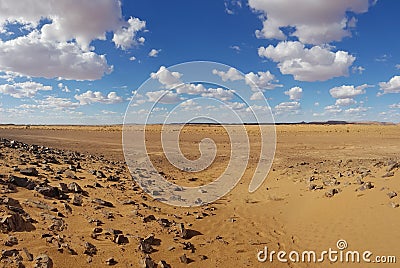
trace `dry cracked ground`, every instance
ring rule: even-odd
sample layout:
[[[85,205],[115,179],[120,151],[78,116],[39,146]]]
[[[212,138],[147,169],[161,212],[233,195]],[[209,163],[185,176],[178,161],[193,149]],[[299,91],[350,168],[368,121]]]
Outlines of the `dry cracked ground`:
[[[7,267],[228,267],[324,267],[328,264],[333,267],[366,267],[364,263],[304,263],[293,261],[282,263],[275,260],[262,263],[257,260],[257,253],[266,247],[270,250],[298,251],[311,250],[320,251],[335,247],[338,239],[345,239],[352,250],[370,250],[377,256],[391,256],[399,253],[400,191],[400,125],[291,125],[277,127],[277,151],[272,168],[266,180],[259,190],[251,194],[247,190],[258,160],[259,132],[256,126],[247,126],[251,145],[250,162],[242,179],[232,192],[214,203],[194,208],[174,207],[155,201],[140,188],[132,177],[141,175],[140,167],[132,168],[132,175],[125,164],[121,144],[121,129],[117,127],[36,126],[28,129],[16,126],[4,126],[0,128],[0,266]],[[199,157],[198,142],[206,136],[216,141],[218,152],[214,163],[209,169],[194,174],[182,172],[169,164],[162,151],[159,125],[148,128],[149,154],[159,172],[176,183],[191,186],[205,184],[217,178],[228,164],[230,152],[229,139],[223,127],[197,125],[184,127],[181,136],[181,149],[190,160]],[[369,263],[367,267],[379,267],[383,264]],[[395,263],[386,267],[396,267]]]

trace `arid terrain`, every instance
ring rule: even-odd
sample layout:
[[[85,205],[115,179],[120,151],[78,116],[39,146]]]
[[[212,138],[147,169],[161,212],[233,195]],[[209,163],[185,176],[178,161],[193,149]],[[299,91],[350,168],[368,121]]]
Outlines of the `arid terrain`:
[[[262,263],[257,260],[257,253],[267,247],[271,251],[312,251],[321,252],[330,248],[337,250],[337,240],[347,240],[347,250],[372,251],[371,261],[377,256],[396,256],[399,263],[400,183],[400,125],[351,125],[281,125],[276,128],[277,146],[272,168],[263,185],[254,193],[248,193],[248,186],[259,158],[259,132],[257,126],[246,126],[251,144],[250,161],[242,179],[232,192],[215,202],[201,207],[187,208],[175,207],[155,201],[137,185],[125,164],[121,141],[122,133],[120,126],[91,127],[65,126],[4,126],[0,127],[0,231],[1,267],[101,267],[111,265],[115,267],[197,267],[325,267],[398,267],[398,264],[360,263],[310,263],[294,262],[282,263],[277,260]],[[198,142],[205,137],[213,138],[218,150],[215,161],[208,169],[194,174],[182,172],[169,164],[163,153],[160,141],[160,126],[148,126],[148,150],[154,166],[170,180],[185,186],[203,185],[217,178],[229,162],[230,146],[228,137],[224,129],[218,126],[196,125],[184,127],[181,136],[181,148],[187,159],[199,158]]]

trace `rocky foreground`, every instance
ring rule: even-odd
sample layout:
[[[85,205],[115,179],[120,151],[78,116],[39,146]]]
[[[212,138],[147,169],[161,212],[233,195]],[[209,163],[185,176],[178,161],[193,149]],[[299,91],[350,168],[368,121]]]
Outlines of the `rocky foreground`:
[[[206,261],[208,257],[203,255],[196,256],[196,246],[190,242],[190,238],[202,234],[190,228],[190,220],[199,220],[213,215],[215,208],[208,205],[196,210],[187,211],[183,216],[162,211],[161,207],[151,205],[146,196],[131,177],[123,162],[108,161],[102,157],[65,151],[3,139],[0,139],[0,229],[1,267],[65,267],[75,261],[84,259],[86,263],[94,266],[115,265],[119,263],[135,267],[170,267],[171,259],[159,260],[152,259],[152,253],[158,251],[162,242],[170,253],[171,257],[183,264]]]

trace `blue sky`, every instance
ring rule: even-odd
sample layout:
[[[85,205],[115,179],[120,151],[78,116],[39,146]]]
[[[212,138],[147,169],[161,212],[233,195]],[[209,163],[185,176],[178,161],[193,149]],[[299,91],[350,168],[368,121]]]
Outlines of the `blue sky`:
[[[370,1],[366,0],[334,1],[299,0],[295,6],[291,0],[201,1],[120,1],[114,0],[88,1],[54,0],[36,1],[12,1],[0,1],[0,123],[39,124],[122,124],[127,106],[135,112],[144,111],[164,92],[170,100],[159,103],[158,109],[165,115],[179,104],[194,112],[203,102],[197,98],[212,98],[227,105],[236,111],[245,113],[246,109],[266,104],[248,102],[244,105],[231,93],[240,91],[254,100],[265,97],[271,107],[264,110],[273,114],[276,122],[320,121],[331,120],[400,122],[400,59],[397,15],[400,5],[398,1]],[[171,70],[163,68],[190,61],[209,61],[231,66],[232,70],[222,65],[210,66],[210,79],[216,78],[215,84],[204,84],[201,89],[188,87],[184,93],[173,87],[180,83],[190,83],[182,67]],[[217,106],[209,109],[209,115],[219,114]],[[148,78],[152,81],[140,87]],[[129,104],[134,93],[139,93],[133,99]]]

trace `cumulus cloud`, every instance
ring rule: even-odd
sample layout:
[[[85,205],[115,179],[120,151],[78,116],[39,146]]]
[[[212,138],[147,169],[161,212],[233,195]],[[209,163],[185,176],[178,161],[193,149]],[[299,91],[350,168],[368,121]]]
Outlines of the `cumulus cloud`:
[[[224,81],[234,81],[243,79],[243,77],[240,72],[236,69],[232,67],[226,72],[222,71],[219,71],[215,69],[211,72],[214,74],[219,76]]]
[[[297,41],[284,41],[275,46],[271,45],[267,47],[260,47],[258,51],[259,56],[267,58],[278,63],[278,66],[282,74],[288,74],[293,75],[296,80],[303,81],[324,81],[336,77],[348,75],[348,69],[353,64],[355,57],[344,51],[332,52],[328,47],[314,46],[310,48],[306,48],[305,45]]]
[[[207,92],[202,93],[201,96],[206,97],[215,98],[225,101],[232,99],[234,96],[234,91],[230,90],[226,90],[222,88],[210,88],[205,91]]]
[[[2,4],[0,16],[0,31],[8,31],[10,23],[21,28],[14,31],[18,34],[16,38],[0,41],[0,71],[11,72],[21,75],[26,76],[80,80],[95,80],[112,71],[112,66],[108,65],[104,55],[100,55],[94,52],[95,48],[91,46],[92,40],[106,40],[106,32],[113,32],[115,46],[125,49],[144,40],[136,36],[137,31],[144,29],[144,22],[134,18],[125,21],[122,17],[120,1],[114,0],[90,1],[66,0],[44,0],[38,3],[28,0],[20,1],[8,1]],[[29,32],[21,36],[21,32]],[[8,36],[13,36],[11,32]]]
[[[291,27],[295,29],[288,34],[297,37],[302,43],[311,44],[318,44],[329,43],[333,41],[340,41],[345,37],[351,35],[351,28],[355,27],[356,21],[353,14],[359,14],[367,12],[369,7],[369,0],[351,0],[347,1],[343,0],[336,1],[328,0],[322,0],[317,2],[308,0],[298,0],[294,5],[292,0],[249,0],[249,5],[254,11],[263,13],[263,28],[256,31],[256,37],[263,38],[284,40],[288,37],[281,29]]]
[[[161,49],[152,49],[148,54],[149,57],[158,57],[158,55],[161,51]]]
[[[150,76],[153,79],[157,80],[168,89],[174,88],[182,83],[180,79],[182,75],[178,72],[170,72],[165,66],[161,66],[157,72],[155,73],[151,73]]]
[[[81,105],[85,105],[94,103],[113,104],[123,102],[123,98],[119,96],[118,96],[116,92],[111,92],[107,95],[106,96],[102,93],[98,91],[92,92],[94,91],[88,91],[79,95],[75,95],[75,99],[78,100]]]
[[[389,108],[394,109],[400,109],[400,103],[397,103],[389,105]]]
[[[325,112],[329,114],[334,114],[341,113],[343,110],[339,107],[335,105],[330,105],[325,107],[324,108]]]
[[[40,83],[29,81],[24,82],[11,84],[4,84],[0,85],[0,93],[9,95],[15,98],[31,98],[35,96],[38,91],[48,91],[52,90],[52,86],[46,86]]]
[[[261,100],[265,99],[264,94],[260,91],[256,92],[254,92],[250,98],[250,100]]]
[[[265,71],[267,72],[259,72],[255,73],[251,72],[246,74],[245,76],[245,80],[246,84],[247,84],[254,89],[258,89],[257,88],[262,90],[267,89],[273,89],[277,87],[281,87],[283,85],[277,84],[274,83],[278,81],[276,80],[274,75],[269,71]]]
[[[366,84],[363,84],[363,85],[355,87],[354,85],[345,85],[337,87],[331,88],[330,91],[329,91],[332,97],[338,99],[343,99],[352,98],[362,94],[365,94],[365,89],[370,86]]]
[[[381,90],[383,91],[383,94],[392,93],[400,93],[400,76],[394,76],[387,82],[381,82],[379,83],[380,89]]]
[[[294,114],[292,113],[296,114],[300,112],[301,106],[299,102],[282,102],[274,107],[275,109],[276,114],[289,114],[287,113]]]
[[[262,89],[260,90],[267,89],[275,89],[273,88],[283,86],[275,83],[278,80],[275,80],[275,77],[270,71],[253,73],[252,71],[248,73],[243,76],[237,69],[230,67],[227,72],[221,71],[214,69],[212,73],[219,76],[224,81],[235,81],[244,79],[246,84],[250,86],[253,90]]]
[[[335,103],[336,106],[348,106],[353,105],[357,103],[354,99],[350,98],[343,98],[341,99],[337,99]]]
[[[148,97],[148,101],[153,103],[172,104],[177,103],[183,100],[177,93],[174,93],[168,90],[161,90],[157,91],[147,92],[146,95]]]
[[[122,27],[115,32],[112,40],[118,48],[125,50],[130,48],[134,45],[145,42],[144,41],[144,39],[139,39],[138,41],[135,39],[136,33],[140,31],[145,29],[146,25],[146,21],[141,21],[140,19],[131,17],[128,21],[127,23],[127,27]]]
[[[300,100],[302,96],[303,91],[302,88],[295,86],[297,87],[293,87],[289,90],[284,92],[285,95],[289,96],[290,100]]]

